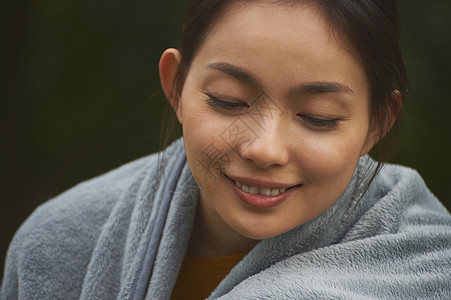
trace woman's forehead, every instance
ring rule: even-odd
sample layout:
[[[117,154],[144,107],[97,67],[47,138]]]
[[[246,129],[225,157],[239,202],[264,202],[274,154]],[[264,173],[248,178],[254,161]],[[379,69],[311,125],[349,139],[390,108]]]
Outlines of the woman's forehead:
[[[284,86],[287,78],[294,77],[301,82],[318,82],[323,80],[338,82],[348,85],[350,81],[359,81],[366,77],[360,63],[347,51],[343,47],[330,32],[327,23],[317,11],[309,6],[300,5],[293,7],[282,5],[269,4],[265,1],[246,5],[230,5],[222,16],[199,49],[193,62],[193,66],[198,65],[202,66],[202,72],[212,64],[229,63],[248,69],[259,81],[264,81],[264,75],[271,75],[271,82],[279,86]]]

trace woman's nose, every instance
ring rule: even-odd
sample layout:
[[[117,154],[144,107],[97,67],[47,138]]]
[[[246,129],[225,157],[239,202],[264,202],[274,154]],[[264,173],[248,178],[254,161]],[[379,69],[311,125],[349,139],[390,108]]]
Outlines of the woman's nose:
[[[283,142],[280,137],[278,132],[274,131],[269,131],[271,132],[266,132],[261,135],[251,143],[243,147],[239,151],[240,156],[244,159],[252,161],[256,166],[262,169],[277,165],[285,165],[288,161],[288,153],[285,147]]]
[[[255,124],[253,138],[249,138],[247,143],[243,143],[237,146],[238,153],[243,159],[250,160],[259,168],[267,168],[276,165],[285,165],[288,161],[289,157],[289,153],[286,135],[287,130],[284,123],[283,115],[281,112],[273,111],[271,115],[271,112],[263,113],[264,119],[260,119],[260,123],[257,124],[255,116],[254,114],[253,123],[247,122],[250,124]],[[267,102],[264,107],[268,107]]]

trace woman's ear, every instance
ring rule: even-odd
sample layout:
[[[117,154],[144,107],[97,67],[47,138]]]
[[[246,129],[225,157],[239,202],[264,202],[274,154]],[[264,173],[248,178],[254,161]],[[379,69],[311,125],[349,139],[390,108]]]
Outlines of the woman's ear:
[[[397,90],[392,90],[390,102],[391,100],[393,104],[390,108],[391,108],[390,117],[385,120],[384,124],[377,124],[373,121],[371,122],[369,131],[363,148],[361,154],[362,156],[370,152],[374,145],[380,141],[384,137],[385,137],[393,126],[398,116],[402,106],[403,101],[403,97],[401,93]],[[379,127],[382,126],[382,128]]]
[[[170,48],[165,50],[160,59],[159,64],[159,72],[161,85],[164,92],[170,104],[174,110],[180,123],[182,124],[182,110],[180,100],[178,96],[175,92],[174,85],[176,77],[177,72],[178,72],[181,60],[181,55],[178,49]]]

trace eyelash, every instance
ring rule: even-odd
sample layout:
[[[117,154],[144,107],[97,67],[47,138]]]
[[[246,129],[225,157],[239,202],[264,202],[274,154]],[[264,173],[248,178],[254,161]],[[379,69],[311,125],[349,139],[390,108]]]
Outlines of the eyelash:
[[[245,108],[248,108],[248,105],[244,103],[236,102],[225,101],[217,98],[209,94],[205,94],[207,95],[206,102],[208,105],[214,108],[219,109],[217,108],[231,112],[235,112]]]
[[[209,94],[205,93],[208,96],[205,100],[208,105],[216,109],[224,110],[230,112],[239,112],[237,111],[250,107],[245,103],[225,101],[217,98]],[[343,119],[322,119],[309,116],[305,115],[298,115],[301,119],[309,125],[319,129],[335,129],[339,127],[339,123]]]
[[[343,120],[341,119],[323,119],[315,118],[310,116],[302,115],[298,115],[301,119],[310,125],[320,129],[335,129],[339,127],[339,122]]]

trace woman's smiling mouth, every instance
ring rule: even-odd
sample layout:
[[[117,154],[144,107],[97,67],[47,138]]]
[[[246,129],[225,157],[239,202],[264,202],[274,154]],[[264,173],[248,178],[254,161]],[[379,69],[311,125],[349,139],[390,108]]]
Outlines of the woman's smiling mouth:
[[[260,188],[252,186],[248,186],[240,183],[239,181],[235,180],[235,184],[243,191],[247,193],[254,194],[258,194],[266,196],[276,196],[285,192],[287,188]]]
[[[237,195],[242,201],[251,206],[257,208],[271,208],[281,203],[287,199],[293,191],[302,186],[300,184],[289,186],[289,185],[267,182],[262,181],[260,180],[243,178],[233,179],[227,176],[232,186],[232,188]]]

